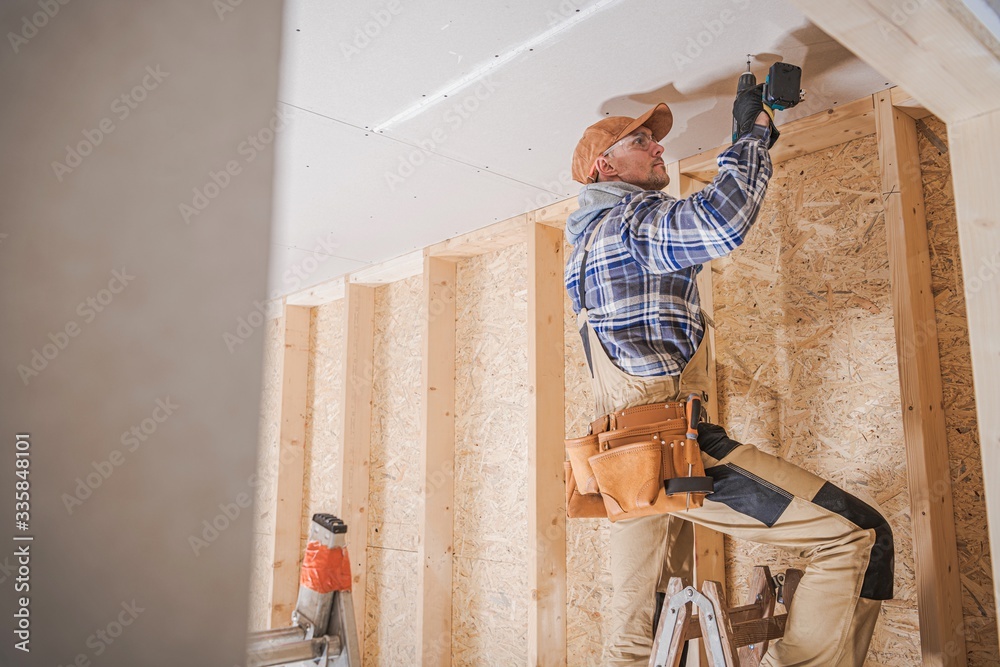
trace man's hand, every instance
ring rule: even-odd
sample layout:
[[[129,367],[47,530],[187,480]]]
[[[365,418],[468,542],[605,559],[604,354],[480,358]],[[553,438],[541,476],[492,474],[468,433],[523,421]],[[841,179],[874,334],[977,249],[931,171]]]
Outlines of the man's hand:
[[[744,136],[750,132],[754,124],[762,126],[771,125],[771,136],[768,148],[772,147],[780,134],[773,122],[773,110],[763,103],[763,83],[745,91],[736,98],[733,108],[733,114],[737,124],[739,137]]]

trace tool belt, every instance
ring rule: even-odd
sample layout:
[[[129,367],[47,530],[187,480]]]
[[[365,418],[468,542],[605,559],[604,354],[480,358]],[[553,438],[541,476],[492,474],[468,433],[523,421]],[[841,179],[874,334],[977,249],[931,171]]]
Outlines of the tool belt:
[[[694,395],[686,402],[659,403],[629,408],[606,415],[591,423],[590,433],[584,437],[565,440],[568,459],[565,463],[566,479],[567,515],[571,518],[587,518],[608,517],[611,521],[680,511],[702,506],[705,496],[713,491],[712,479],[706,476],[697,439],[697,424],[701,414],[700,399]]]

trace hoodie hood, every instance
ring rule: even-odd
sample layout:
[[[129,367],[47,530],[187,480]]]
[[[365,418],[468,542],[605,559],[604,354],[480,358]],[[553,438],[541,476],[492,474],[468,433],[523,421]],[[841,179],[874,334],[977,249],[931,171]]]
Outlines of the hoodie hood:
[[[620,203],[627,195],[643,191],[642,187],[622,182],[615,181],[594,183],[586,185],[581,189],[579,196],[579,208],[568,217],[566,225],[566,237],[569,243],[574,244],[600,219],[612,208]]]

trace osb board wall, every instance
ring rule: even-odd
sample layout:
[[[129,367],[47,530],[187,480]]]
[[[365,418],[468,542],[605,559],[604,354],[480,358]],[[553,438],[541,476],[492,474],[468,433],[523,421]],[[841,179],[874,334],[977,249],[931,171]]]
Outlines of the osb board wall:
[[[307,381],[307,416],[304,449],[303,507],[301,516],[300,559],[306,545],[312,514],[317,513],[330,513],[339,516],[342,479],[341,463],[343,379],[344,301],[339,300],[310,309],[309,354]]]
[[[369,495],[369,518],[365,635],[365,665],[385,667],[416,663],[417,525],[417,502],[419,495],[420,453],[421,325],[422,276],[418,276],[379,287],[375,291],[373,377]]]
[[[456,414],[452,665],[524,665],[527,661],[528,583],[527,524],[527,426],[528,406],[526,245],[520,244],[458,263],[456,299]]]
[[[606,641],[611,632],[609,610],[612,591],[610,571],[610,522],[602,519],[567,519],[567,667],[598,667],[605,664],[603,657]],[[564,300],[565,399],[565,425],[567,437],[578,437],[586,433],[589,423],[594,417],[594,402],[590,375],[568,294]],[[568,244],[563,255],[568,257],[570,248]]]
[[[284,344],[284,317],[267,319],[264,329],[265,339],[257,470],[257,484],[255,491],[253,548],[248,626],[249,631],[258,631],[269,628],[270,613],[269,603],[273,564],[274,530],[274,504],[277,476],[277,461],[280,431],[281,386]]]
[[[940,356],[960,569],[963,592],[963,610],[969,666],[1000,665],[992,575],[983,484],[983,476],[966,316],[962,269],[960,258],[945,125],[933,116],[917,122],[919,147],[931,259],[932,280]],[[981,286],[986,290],[996,286]]]
[[[913,665],[920,663],[912,539],[884,219],[876,141],[873,135],[789,161],[777,169],[756,224],[744,245],[716,264],[715,292],[720,419],[733,438],[781,456],[881,508],[892,527],[896,544],[895,600],[885,601],[866,664]],[[744,601],[753,564],[769,564],[774,571],[803,564],[774,548],[727,539],[727,569],[730,599]]]

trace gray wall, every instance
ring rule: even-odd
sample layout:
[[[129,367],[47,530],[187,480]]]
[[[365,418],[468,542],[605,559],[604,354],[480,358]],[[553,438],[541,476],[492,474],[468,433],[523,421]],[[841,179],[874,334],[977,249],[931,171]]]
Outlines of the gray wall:
[[[272,123],[276,103],[281,2],[230,2],[232,11],[219,15],[220,2],[6,1],[0,11],[0,212],[0,551],[0,665],[235,665],[241,662],[246,619],[252,511],[235,503],[252,488],[257,433],[262,345],[260,330],[231,354],[223,339],[265,294],[273,156],[268,130],[258,138],[259,151],[246,141]],[[30,543],[30,655],[14,649],[17,564],[14,549]],[[30,433],[30,523],[26,532],[14,527],[15,433]],[[32,535],[33,542],[14,542],[13,535]],[[195,216],[180,205],[205,207]]]

